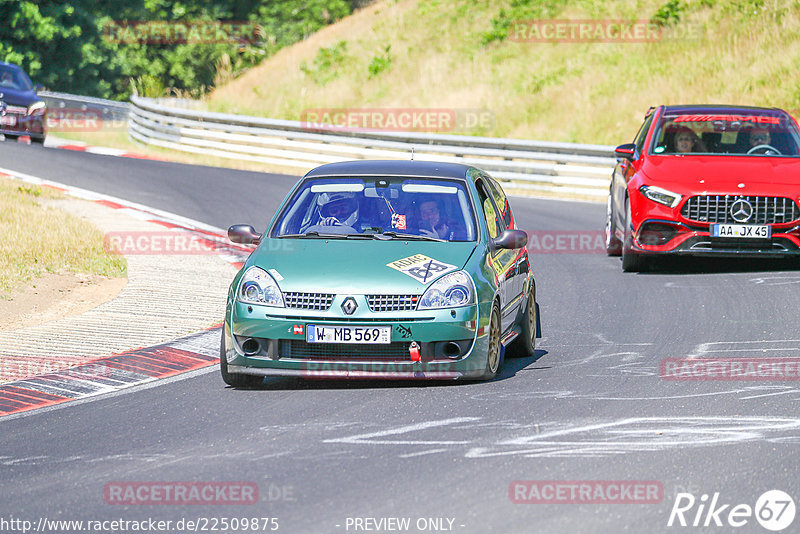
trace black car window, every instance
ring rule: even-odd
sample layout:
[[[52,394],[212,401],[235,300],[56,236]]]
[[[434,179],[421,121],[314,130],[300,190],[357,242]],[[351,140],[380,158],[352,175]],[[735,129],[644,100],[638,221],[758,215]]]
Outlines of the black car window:
[[[18,90],[29,90],[33,87],[27,75],[22,70],[5,66],[0,66],[0,87]]]

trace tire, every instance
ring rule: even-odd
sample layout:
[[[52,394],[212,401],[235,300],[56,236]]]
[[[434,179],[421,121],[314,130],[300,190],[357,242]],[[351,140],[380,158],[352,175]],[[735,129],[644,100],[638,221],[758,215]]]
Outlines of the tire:
[[[494,379],[499,371],[502,347],[501,346],[501,327],[500,310],[498,304],[495,302],[492,307],[489,329],[489,344],[487,352],[487,360],[485,370],[479,379],[488,381]]]
[[[240,387],[257,386],[263,382],[263,377],[236,373],[229,373],[227,361],[225,354],[225,346],[224,342],[225,328],[223,325],[221,336],[220,347],[220,369],[223,381],[228,385],[234,387]]]
[[[507,349],[506,354],[512,357],[529,357],[535,355],[535,349],[538,317],[535,296],[535,291],[532,287],[528,294],[526,308],[520,324],[521,328],[521,333]]]
[[[622,252],[622,243],[616,236],[616,227],[615,222],[616,218],[614,213],[612,195],[610,190],[607,205],[606,238],[606,249],[608,256],[620,256]]]
[[[45,142],[45,138],[44,137],[40,138],[36,138],[32,137],[31,138],[32,143],[38,144],[42,146],[43,146]]]
[[[624,240],[621,253],[622,257],[622,267],[624,272],[639,272],[645,269],[647,262],[647,258],[632,251],[633,238],[632,231],[632,219],[629,200],[626,198],[625,206],[626,214],[624,233]]]

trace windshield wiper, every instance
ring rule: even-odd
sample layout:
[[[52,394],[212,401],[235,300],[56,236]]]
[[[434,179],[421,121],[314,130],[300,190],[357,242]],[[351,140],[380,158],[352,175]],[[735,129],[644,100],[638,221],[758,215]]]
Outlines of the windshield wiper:
[[[347,238],[347,234],[332,234],[322,233],[322,234],[317,231],[311,231],[304,233],[288,234],[284,234],[276,237],[281,238],[343,238],[341,239]]]
[[[388,236],[396,238],[414,240],[421,240],[439,242],[447,242],[446,240],[423,235],[410,234],[404,233],[400,233],[393,231],[386,231],[380,234],[373,234],[376,236]]]
[[[338,239],[361,238],[372,238],[372,234],[347,234],[325,233],[321,233],[317,231],[311,231],[304,233],[288,234],[284,234],[276,237],[283,238],[334,238]]]

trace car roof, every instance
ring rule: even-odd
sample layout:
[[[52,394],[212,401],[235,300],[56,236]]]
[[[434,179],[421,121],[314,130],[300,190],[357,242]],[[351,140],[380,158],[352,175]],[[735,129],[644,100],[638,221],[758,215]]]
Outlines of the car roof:
[[[787,113],[783,110],[775,107],[771,108],[758,107],[754,106],[722,105],[670,105],[664,107],[664,113],[713,113],[739,113],[746,112],[759,114],[773,112]]]
[[[0,61],[0,66],[13,68],[14,69],[23,70],[21,67],[15,64]]]
[[[356,160],[326,164],[309,171],[305,177],[322,176],[391,176],[395,175],[404,176],[436,177],[459,178],[464,180],[467,176],[467,171],[473,167],[464,164],[414,160]]]

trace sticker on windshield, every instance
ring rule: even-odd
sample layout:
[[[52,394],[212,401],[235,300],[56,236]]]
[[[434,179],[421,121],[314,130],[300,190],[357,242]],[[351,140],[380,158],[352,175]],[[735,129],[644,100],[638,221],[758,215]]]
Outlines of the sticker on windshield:
[[[412,256],[391,262],[386,265],[403,273],[423,283],[433,279],[443,274],[457,269],[456,266],[444,263],[421,254],[417,254]]]
[[[760,124],[780,124],[780,117],[761,116],[755,115],[748,116],[736,115],[697,115],[683,114],[671,120],[675,123],[686,122],[710,122],[714,121],[737,122],[748,122]]]
[[[392,227],[398,229],[405,230],[407,229],[406,220],[406,215],[402,214],[393,213],[391,217],[391,221]]]

